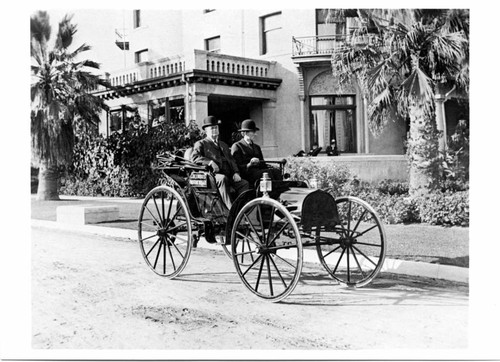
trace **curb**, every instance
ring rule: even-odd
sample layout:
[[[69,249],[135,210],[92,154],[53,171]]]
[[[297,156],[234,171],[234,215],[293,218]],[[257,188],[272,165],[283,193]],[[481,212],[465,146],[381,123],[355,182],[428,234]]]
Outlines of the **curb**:
[[[469,283],[469,269],[467,268],[446,265],[391,259],[386,258],[382,267],[381,272],[385,272],[405,275],[448,280],[456,282]],[[133,230],[89,225],[82,225],[68,224],[52,221],[31,219],[31,226],[45,228],[67,231],[73,231],[95,234],[103,236],[123,238],[137,240],[137,231]],[[304,250],[304,262],[309,262],[318,263],[319,261],[315,252],[311,250]],[[221,247],[215,244],[210,244],[202,242],[197,245],[200,248],[223,251]]]

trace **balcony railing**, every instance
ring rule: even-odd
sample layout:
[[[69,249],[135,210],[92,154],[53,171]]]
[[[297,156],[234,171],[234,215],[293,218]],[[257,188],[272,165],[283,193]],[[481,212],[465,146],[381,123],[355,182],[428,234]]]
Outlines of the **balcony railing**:
[[[364,35],[334,35],[320,36],[298,37],[292,37],[292,57],[309,56],[313,56],[330,55],[339,50],[345,48],[346,43],[349,43],[361,46],[372,43],[374,39],[374,35],[370,34]]]
[[[274,77],[274,62],[233,56],[199,50],[195,50],[187,55],[177,55],[155,61],[151,61],[140,63],[133,67],[114,72],[108,74],[108,79],[112,86],[122,86],[140,81],[175,75],[194,69],[227,74],[240,75],[259,77]]]

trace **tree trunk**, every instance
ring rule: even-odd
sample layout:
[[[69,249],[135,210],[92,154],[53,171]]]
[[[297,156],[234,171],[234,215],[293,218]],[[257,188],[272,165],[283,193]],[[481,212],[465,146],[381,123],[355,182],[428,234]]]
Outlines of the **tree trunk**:
[[[38,183],[37,200],[59,200],[59,173],[57,167],[49,166],[47,162],[41,162],[39,170]]]
[[[423,107],[420,105],[414,105],[410,107],[410,136],[408,142],[408,155],[410,164],[409,171],[410,186],[409,193],[413,197],[425,194],[429,192],[433,183],[432,171],[433,163],[433,158],[437,153],[437,140],[433,136],[434,127],[425,116]]]

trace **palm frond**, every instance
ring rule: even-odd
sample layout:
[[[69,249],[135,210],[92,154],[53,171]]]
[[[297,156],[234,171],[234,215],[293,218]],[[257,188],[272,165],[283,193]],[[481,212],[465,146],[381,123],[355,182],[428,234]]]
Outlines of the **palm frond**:
[[[37,11],[30,19],[30,28],[31,38],[35,40],[40,43],[46,42],[50,38],[51,32],[50,19],[48,13],[45,11]]]
[[[85,61],[80,62],[81,66],[96,69],[100,69],[100,63],[94,62],[96,61],[88,60],[83,60]]]
[[[68,54],[68,56],[70,59],[74,59],[81,53],[87,51],[91,49],[91,46],[85,43],[84,43],[81,45],[75,50],[70,54]]]
[[[65,15],[59,24],[59,26],[55,45],[55,49],[60,50],[68,49],[73,42],[73,38],[77,30],[76,25],[71,23],[73,15]]]
[[[413,69],[410,75],[402,82],[401,87],[405,95],[411,99],[416,100],[422,100],[426,102],[430,102],[434,95],[432,79],[425,74],[417,65]]]

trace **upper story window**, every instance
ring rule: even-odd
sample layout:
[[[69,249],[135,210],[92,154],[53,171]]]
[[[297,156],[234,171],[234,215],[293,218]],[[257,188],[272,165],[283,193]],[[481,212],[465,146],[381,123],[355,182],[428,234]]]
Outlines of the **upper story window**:
[[[148,49],[144,49],[144,50],[139,51],[135,53],[135,62],[138,63],[139,63],[150,60],[148,58]]]
[[[280,42],[279,36],[282,25],[281,12],[277,12],[260,18],[261,38],[261,49],[260,53],[261,55],[270,53],[279,46]]]
[[[136,28],[140,27],[141,25],[141,10],[133,10],[133,27]]]
[[[221,48],[221,45],[220,40],[221,40],[220,36],[216,36],[211,38],[205,39],[205,50],[212,52],[219,53]]]
[[[329,17],[329,9],[316,9],[316,30],[318,36],[333,35],[346,35],[346,17],[337,17],[330,15]]]

